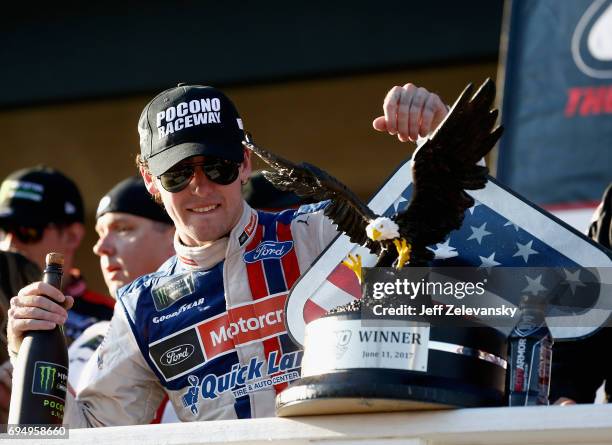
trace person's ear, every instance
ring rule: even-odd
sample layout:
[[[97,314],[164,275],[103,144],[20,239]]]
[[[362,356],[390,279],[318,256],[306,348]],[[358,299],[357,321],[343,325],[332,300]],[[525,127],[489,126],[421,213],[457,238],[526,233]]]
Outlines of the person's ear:
[[[151,175],[152,174],[143,167],[140,167],[140,172],[143,179],[148,192],[153,196],[158,195],[159,191],[155,182],[155,178]]]

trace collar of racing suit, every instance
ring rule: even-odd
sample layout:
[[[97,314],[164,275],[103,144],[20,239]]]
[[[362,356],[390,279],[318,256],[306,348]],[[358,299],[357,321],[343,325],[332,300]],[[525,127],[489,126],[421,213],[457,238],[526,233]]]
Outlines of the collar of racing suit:
[[[176,231],[174,237],[174,247],[178,258],[186,269],[196,270],[197,269],[209,269],[223,260],[230,252],[243,246],[251,239],[255,232],[255,228],[257,224],[257,212],[250,207],[244,200],[243,202],[243,211],[239,221],[230,232],[229,236],[224,237],[202,247],[189,247],[184,245],[180,240]]]

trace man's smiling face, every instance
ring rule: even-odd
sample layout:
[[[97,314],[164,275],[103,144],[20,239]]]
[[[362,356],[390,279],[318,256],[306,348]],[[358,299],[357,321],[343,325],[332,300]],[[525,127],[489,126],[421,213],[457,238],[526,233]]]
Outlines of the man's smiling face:
[[[207,178],[201,167],[195,167],[195,172],[188,185],[181,191],[174,193],[170,193],[163,188],[158,179],[145,172],[142,172],[149,192],[153,194],[159,193],[167,213],[174,222],[176,229],[182,243],[188,246],[202,246],[227,235],[238,222],[243,211],[243,200],[241,192],[242,183],[247,180],[251,171],[250,152],[244,151],[244,160],[240,166],[238,178],[228,185],[220,185]],[[206,157],[202,156],[193,156],[182,161],[176,166],[201,163]]]

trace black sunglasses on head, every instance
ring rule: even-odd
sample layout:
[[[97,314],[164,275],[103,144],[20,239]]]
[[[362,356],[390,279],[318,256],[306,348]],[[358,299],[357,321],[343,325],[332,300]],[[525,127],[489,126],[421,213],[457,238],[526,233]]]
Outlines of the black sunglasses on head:
[[[208,157],[200,162],[180,164],[158,176],[161,184],[166,191],[173,193],[179,192],[186,188],[189,183],[194,176],[196,167],[201,167],[203,172],[208,180],[220,185],[227,185],[232,183],[238,178],[240,163],[218,158]]]

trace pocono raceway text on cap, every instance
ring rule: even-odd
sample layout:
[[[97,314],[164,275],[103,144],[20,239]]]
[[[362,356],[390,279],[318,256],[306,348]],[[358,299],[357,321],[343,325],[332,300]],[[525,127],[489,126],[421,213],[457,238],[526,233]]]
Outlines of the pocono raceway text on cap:
[[[189,128],[194,126],[214,123],[218,124],[221,123],[221,101],[217,98],[204,98],[197,100],[192,100],[188,102],[181,102],[175,106],[171,106],[161,111],[156,114],[156,123],[160,139],[185,128]],[[239,127],[243,129],[240,120],[238,120]]]

